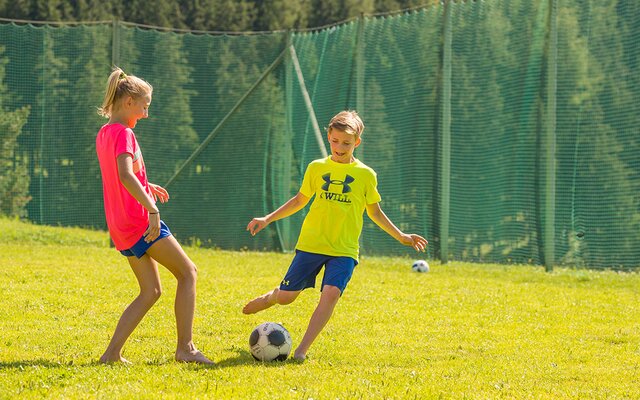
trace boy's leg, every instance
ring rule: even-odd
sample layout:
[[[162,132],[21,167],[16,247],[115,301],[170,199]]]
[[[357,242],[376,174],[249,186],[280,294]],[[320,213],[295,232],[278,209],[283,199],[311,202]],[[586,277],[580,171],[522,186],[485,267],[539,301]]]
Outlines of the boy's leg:
[[[339,300],[341,295],[341,291],[338,287],[330,285],[324,285],[322,293],[319,302],[310,320],[306,331],[301,342],[294,352],[294,358],[298,360],[303,360],[306,358],[306,354],[313,342],[326,325],[332,314],[335,307]]]
[[[301,291],[308,287],[313,287],[315,283],[315,278],[325,261],[329,257],[325,256],[301,251],[297,251],[288,270],[279,288],[274,289],[252,300],[243,307],[243,314],[253,314],[268,308],[276,304],[286,305],[291,303],[297,298]]]
[[[325,263],[325,271],[322,286],[322,293],[318,304],[310,320],[304,336],[298,347],[294,352],[294,358],[300,360],[304,360],[307,352],[314,341],[322,330],[326,325],[332,314],[334,309],[349,281],[357,264],[356,260],[351,257],[332,257]]]
[[[195,348],[192,338],[192,333],[195,308],[197,272],[196,267],[173,236],[168,236],[157,241],[147,250],[147,254],[168,269],[177,278],[177,286],[175,302],[175,311],[178,337],[175,357],[177,361],[205,363],[205,364],[213,363]]]
[[[129,363],[122,356],[122,349],[125,343],[128,338],[147,312],[159,298],[161,293],[161,285],[156,262],[147,255],[145,255],[139,259],[133,256],[127,258],[140,287],[140,293],[124,311],[118,323],[113,336],[105,352],[100,359],[101,363],[120,362]]]
[[[244,306],[242,312],[245,314],[253,314],[268,308],[276,304],[284,305],[292,303],[302,291],[287,291],[276,288],[252,300]]]

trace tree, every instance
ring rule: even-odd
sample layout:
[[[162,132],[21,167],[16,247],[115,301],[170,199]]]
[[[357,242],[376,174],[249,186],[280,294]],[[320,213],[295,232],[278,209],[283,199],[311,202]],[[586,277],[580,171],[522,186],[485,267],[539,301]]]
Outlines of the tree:
[[[255,5],[249,0],[195,0],[188,2],[182,2],[182,12],[185,17],[185,23],[191,29],[209,31],[220,31],[241,32],[251,30],[256,16]]]
[[[138,70],[130,72],[150,82],[154,88],[152,104],[150,108],[151,117],[136,128],[138,140],[143,150],[151,182],[166,182],[196,147],[198,143],[198,137],[192,125],[193,121],[190,99],[195,93],[188,89],[192,67],[187,64],[186,52],[183,46],[184,36],[173,33],[138,32],[133,34],[140,37],[139,43],[151,46],[152,52],[149,56],[138,60],[128,60],[130,64],[136,63],[141,65]],[[171,159],[166,158],[171,154]]]
[[[311,14],[308,19],[310,27],[318,27],[336,23],[357,17],[362,13],[371,13],[375,11],[374,4],[374,0],[311,0]]]
[[[100,126],[107,121],[96,113],[97,108],[101,105],[108,75],[110,74],[112,25],[101,25],[99,26],[74,28],[73,40],[67,46],[74,54],[79,55],[66,72],[71,77],[69,81],[70,89],[68,101],[71,106],[67,114],[67,125],[73,134],[66,139],[70,141],[67,155],[68,159],[73,161],[71,170],[67,171],[65,180],[74,185],[69,190],[68,204],[72,207],[82,204],[82,209],[72,214],[67,223],[76,225],[106,228],[105,218],[103,213],[102,180],[95,147],[95,139]]]
[[[1,145],[0,150],[0,215],[4,215],[20,217],[26,217],[26,204],[30,201],[29,190],[29,176],[26,156],[18,149],[18,139],[29,116],[30,107],[26,106],[9,111],[11,95],[4,84],[5,74],[5,67],[8,61],[4,54],[5,48],[0,45],[0,141]]]
[[[253,30],[260,31],[268,31],[303,28],[307,27],[307,20],[311,6],[310,1],[268,0],[256,0],[257,16],[253,26]]]
[[[154,1],[151,7],[149,2],[144,0],[129,0],[124,2],[123,16],[127,22],[131,22],[148,25],[170,28],[187,28],[184,22],[184,18],[178,2],[172,1]]]
[[[638,87],[633,87],[633,73],[628,74],[628,55],[634,54],[634,44],[610,27],[615,26],[633,30],[633,21],[630,26],[625,12],[620,14],[615,3],[585,6],[577,1],[559,8],[559,26],[563,26],[559,40],[559,59],[565,61],[557,67],[563,95],[558,103],[558,132],[565,138],[559,145],[559,188],[563,188],[559,209],[566,210],[558,219],[558,242],[562,261],[573,265],[622,266],[636,266],[638,257],[637,243],[640,238],[640,203],[637,194],[640,189],[636,164],[638,151],[637,134],[632,133],[637,127],[637,103],[631,99],[638,96]],[[637,68],[637,62],[631,69]]]
[[[28,118],[30,110],[28,106],[14,111],[0,110],[0,143],[2,143],[2,147],[0,147],[0,215],[20,217],[27,217],[25,205],[30,201],[29,190],[30,177],[28,173],[26,158],[18,152],[17,143],[18,136],[22,133],[22,129]]]

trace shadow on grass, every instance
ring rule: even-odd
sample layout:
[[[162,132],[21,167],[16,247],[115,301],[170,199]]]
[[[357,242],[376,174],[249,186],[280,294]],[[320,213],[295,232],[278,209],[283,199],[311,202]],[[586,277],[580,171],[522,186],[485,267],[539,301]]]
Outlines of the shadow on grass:
[[[249,351],[242,349],[235,349],[236,355],[217,361],[215,367],[222,368],[238,367],[239,366],[252,365],[268,367],[278,367],[284,365],[297,364],[301,364],[301,362],[289,357],[286,361],[280,361],[262,362],[255,359],[253,357]]]
[[[47,368],[66,367],[76,365],[72,362],[67,362],[63,363],[59,362],[55,362],[43,359],[36,359],[32,360],[25,360],[6,362],[0,362],[0,370],[9,369],[21,369],[29,367],[42,367]]]
[[[215,365],[211,365],[191,363],[185,363],[184,365],[191,369],[210,369],[229,368],[250,365],[270,367],[276,367],[288,364],[299,364],[300,362],[290,358],[285,361],[262,362],[255,359],[253,357],[249,351],[242,349],[234,348],[229,350],[235,351],[236,355],[219,360],[214,358]],[[157,366],[175,363],[175,361],[171,359],[165,359],[163,360],[159,360],[149,361],[144,364],[151,366]]]
[[[242,349],[233,349],[237,355],[220,360],[215,360],[215,365],[210,365],[190,363],[184,363],[191,368],[198,369],[205,369],[228,368],[250,365],[265,367],[277,367],[285,365],[292,365],[301,364],[303,363],[292,358],[282,361],[263,362],[255,360],[249,351]],[[32,367],[53,368],[77,366],[84,366],[88,367],[97,366],[127,367],[134,366],[120,363],[104,364],[97,361],[81,364],[76,363],[72,361],[64,362],[57,362],[44,359],[36,359],[32,360],[24,360],[5,362],[0,362],[0,370],[17,369],[22,369]],[[175,363],[177,362],[172,359],[167,359],[148,361],[144,364],[150,366],[158,366]]]

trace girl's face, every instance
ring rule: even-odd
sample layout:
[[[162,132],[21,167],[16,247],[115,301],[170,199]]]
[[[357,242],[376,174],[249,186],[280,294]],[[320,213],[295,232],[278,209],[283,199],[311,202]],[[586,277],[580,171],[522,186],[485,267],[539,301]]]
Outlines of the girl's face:
[[[331,151],[331,157],[332,161],[340,163],[350,163],[354,161],[353,153],[356,147],[358,147],[361,141],[359,137],[334,128],[330,128],[328,135]]]
[[[150,94],[146,95],[136,99],[129,97],[125,100],[125,105],[126,115],[125,117],[127,126],[130,128],[134,128],[140,118],[141,119],[148,118],[148,110],[152,99]]]

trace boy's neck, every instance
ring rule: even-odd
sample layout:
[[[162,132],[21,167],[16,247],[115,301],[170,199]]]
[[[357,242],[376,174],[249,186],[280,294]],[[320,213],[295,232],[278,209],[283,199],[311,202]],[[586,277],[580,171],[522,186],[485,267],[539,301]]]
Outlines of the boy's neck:
[[[355,157],[353,156],[352,155],[349,161],[342,161],[334,159],[334,158],[332,155],[330,158],[333,162],[343,164],[350,164],[356,161]]]

